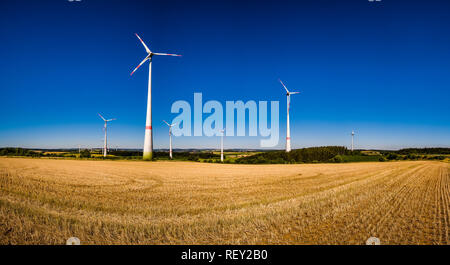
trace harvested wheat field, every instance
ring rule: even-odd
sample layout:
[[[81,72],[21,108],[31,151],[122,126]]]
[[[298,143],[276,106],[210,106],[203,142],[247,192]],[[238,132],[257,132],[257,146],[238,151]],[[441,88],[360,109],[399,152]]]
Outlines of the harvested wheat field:
[[[439,162],[406,162],[282,165],[239,165],[175,162],[127,162],[0,158],[0,244],[65,244],[67,238],[74,236],[80,238],[82,244],[363,244],[371,236],[380,238],[382,244],[449,244],[450,178],[450,164]]]

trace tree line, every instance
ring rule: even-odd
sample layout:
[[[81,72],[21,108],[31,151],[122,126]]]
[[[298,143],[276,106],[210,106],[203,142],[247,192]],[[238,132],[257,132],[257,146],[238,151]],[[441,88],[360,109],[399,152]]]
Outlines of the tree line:
[[[285,151],[268,151],[255,154],[250,156],[240,157],[236,159],[231,158],[225,159],[225,163],[252,164],[277,164],[310,163],[336,163],[353,162],[376,161],[417,160],[444,160],[450,153],[450,148],[413,148],[403,149],[396,151],[380,151],[373,154],[367,154],[367,152],[355,151],[351,151],[342,146],[324,146],[322,147],[313,147],[293,150],[287,154]],[[0,148],[0,156],[16,156],[39,157],[92,158],[92,153],[87,149],[82,150],[78,155],[78,151],[60,152],[46,152],[39,150],[33,150],[22,148],[8,148]],[[220,154],[212,152],[200,151],[182,151],[173,153],[174,160],[188,161],[215,162],[220,162]],[[122,159],[131,160],[142,160],[142,151],[124,150],[111,150],[105,159],[98,152],[94,153],[95,159],[99,159],[118,160]],[[158,151],[153,153],[154,160],[167,160],[169,155],[167,151]]]
[[[341,146],[325,146],[323,147],[314,147],[292,150],[291,152],[279,151],[269,151],[261,153],[246,157],[243,157],[236,159],[236,163],[245,164],[268,164],[291,163],[303,163],[326,162],[331,162],[334,157],[339,156],[350,155],[353,153],[345,147]],[[355,154],[360,152],[356,151]]]
[[[450,154],[450,148],[405,148],[407,149],[402,149],[395,152],[398,154],[404,155],[413,154],[441,154],[445,155],[446,154]]]

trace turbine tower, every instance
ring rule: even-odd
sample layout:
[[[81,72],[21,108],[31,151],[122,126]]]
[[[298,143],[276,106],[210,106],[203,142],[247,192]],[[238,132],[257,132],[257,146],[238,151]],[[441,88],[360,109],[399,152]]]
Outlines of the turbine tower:
[[[221,133],[221,162],[225,161],[224,160],[224,133],[226,129],[225,128],[220,131]]]
[[[287,101],[287,122],[286,141],[286,152],[290,152],[291,150],[291,146],[290,129],[289,113],[290,111],[290,96],[295,94],[299,94],[301,92],[290,92],[281,80],[279,80],[282,85],[286,91]]]
[[[140,35],[136,34],[137,38],[140,40],[146,51],[148,55],[145,58],[132,72],[130,75],[133,75],[136,70],[148,60],[149,62],[149,73],[148,90],[147,113],[146,118],[145,137],[143,155],[143,160],[152,160],[153,146],[152,122],[152,110],[151,105],[152,101],[151,92],[151,83],[152,63],[152,59],[153,55],[179,56],[181,55],[162,53],[153,53],[147,46],[139,36]]]
[[[108,119],[108,120],[104,118],[101,114],[98,114],[104,122],[104,130],[105,134],[104,139],[104,145],[103,156],[106,157],[107,155],[107,123],[111,121],[116,120],[115,118],[113,119]]]
[[[172,124],[167,123],[164,119],[163,122],[166,123],[169,127],[169,153],[170,159],[173,159],[172,152],[172,127],[177,124],[176,123]]]
[[[352,129],[352,134],[351,132],[352,137],[351,150],[353,153],[354,149],[354,136],[355,134],[353,130]]]

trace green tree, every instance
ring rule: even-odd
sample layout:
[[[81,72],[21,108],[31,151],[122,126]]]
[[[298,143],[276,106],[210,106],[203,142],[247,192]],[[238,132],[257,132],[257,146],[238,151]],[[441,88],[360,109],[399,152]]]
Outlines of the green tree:
[[[80,156],[82,158],[90,158],[91,156],[91,154],[89,150],[87,149],[83,149],[85,150],[81,151]]]
[[[387,159],[390,160],[396,160],[398,157],[398,155],[393,153],[389,153],[387,156]]]
[[[342,156],[341,155],[337,155],[331,160],[336,163],[340,163],[344,162],[344,160]]]

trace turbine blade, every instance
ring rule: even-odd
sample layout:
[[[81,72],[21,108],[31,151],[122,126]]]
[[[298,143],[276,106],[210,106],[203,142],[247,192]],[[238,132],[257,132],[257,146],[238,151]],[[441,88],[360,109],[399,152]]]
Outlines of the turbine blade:
[[[289,91],[282,81],[279,79],[279,81],[285,89],[287,93],[291,93]]]
[[[113,121],[118,119],[114,118],[112,119],[107,120],[107,122]]]
[[[107,120],[99,113],[98,114],[101,118],[102,119],[105,121]]]
[[[148,56],[134,69],[130,75],[131,77],[137,69],[143,64],[147,61],[145,60],[148,60],[149,57]]]
[[[165,123],[170,127],[171,125],[167,122],[164,120],[162,121]]]
[[[140,40],[142,44],[145,48],[147,53],[151,53],[151,51],[150,50],[144,42],[136,32],[135,34],[139,40]]]
[[[159,55],[172,56],[176,56],[181,57],[181,55],[174,54],[160,53],[152,53],[155,55]]]
[[[169,126],[172,127],[176,125],[178,123],[175,123],[173,124]]]
[[[299,94],[301,92],[290,92],[291,95],[295,94]]]

